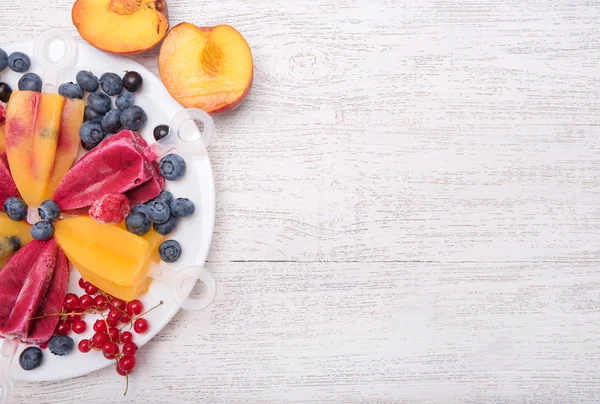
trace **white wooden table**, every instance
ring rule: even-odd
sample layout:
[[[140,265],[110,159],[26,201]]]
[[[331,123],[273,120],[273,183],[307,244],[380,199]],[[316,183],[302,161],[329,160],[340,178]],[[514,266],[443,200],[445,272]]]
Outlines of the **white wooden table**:
[[[252,0],[168,0],[171,25],[185,20],[201,25],[228,23],[238,28],[250,42],[255,61],[255,84],[245,104],[233,114],[216,118],[219,135],[210,151],[215,171],[218,201],[215,235],[208,265],[215,273],[221,289],[214,305],[202,314],[181,313],[142,352],[126,398],[122,398],[122,381],[111,368],[76,379],[58,383],[18,384],[16,403],[253,403],[300,402],[497,403],[600,403],[600,128],[600,0]],[[0,43],[31,39],[48,26],[60,26],[76,34],[70,19],[71,0],[1,0]],[[156,72],[156,50],[134,58]]]

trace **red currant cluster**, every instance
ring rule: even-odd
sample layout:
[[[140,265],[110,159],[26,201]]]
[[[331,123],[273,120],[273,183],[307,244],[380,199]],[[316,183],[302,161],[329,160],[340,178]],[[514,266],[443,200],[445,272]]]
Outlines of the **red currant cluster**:
[[[126,302],[108,294],[81,278],[78,285],[86,292],[80,297],[73,293],[69,293],[65,296],[61,318],[55,330],[55,335],[66,335],[71,331],[77,334],[85,333],[87,324],[82,317],[86,314],[99,314],[102,318],[95,321],[93,325],[94,335],[89,339],[82,339],[78,345],[79,352],[86,353],[94,350],[101,351],[105,358],[116,361],[116,370],[119,375],[126,376],[136,367],[136,354],[138,347],[134,342],[132,332],[122,330],[128,326],[136,333],[140,334],[146,332],[149,327],[149,323],[143,316],[164,302],[161,301],[158,305],[143,313],[144,307],[141,301],[137,300]]]

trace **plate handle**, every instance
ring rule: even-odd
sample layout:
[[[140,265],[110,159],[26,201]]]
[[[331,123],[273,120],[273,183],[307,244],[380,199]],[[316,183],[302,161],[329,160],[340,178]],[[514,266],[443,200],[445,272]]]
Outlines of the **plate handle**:
[[[61,29],[53,28],[45,31],[40,34],[35,41],[34,46],[34,55],[36,62],[40,64],[44,71],[43,92],[53,93],[57,92],[58,84],[58,77],[60,73],[70,68],[76,61],[78,52],[77,43],[69,33]],[[54,40],[58,40],[62,42],[64,46],[64,53],[61,59],[54,63],[50,57],[50,45]]]
[[[174,150],[178,150],[184,152],[197,156],[206,154],[206,149],[211,143],[214,137],[215,131],[215,127],[214,122],[211,116],[203,110],[195,108],[188,108],[181,111],[171,120],[169,134],[165,137],[154,143],[144,150],[144,156],[151,161],[158,159]],[[185,125],[191,121],[199,121],[205,126],[201,135],[196,125]],[[184,131],[194,132],[186,134],[194,136],[186,136]]]
[[[197,311],[205,309],[213,302],[217,291],[216,282],[210,271],[203,267],[197,266],[190,266],[178,272],[173,271],[166,267],[161,265],[155,267],[150,271],[149,276],[153,279],[166,284],[170,287],[175,300],[180,307],[187,311]],[[205,287],[205,291],[201,297],[196,299],[188,296],[198,280],[204,283]]]

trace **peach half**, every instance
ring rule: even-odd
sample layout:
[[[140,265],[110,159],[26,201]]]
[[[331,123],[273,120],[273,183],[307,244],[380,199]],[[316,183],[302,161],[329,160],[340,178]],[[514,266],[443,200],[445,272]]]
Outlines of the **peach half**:
[[[80,35],[89,43],[99,49],[118,54],[129,54],[138,53],[151,48],[160,42],[166,34],[169,26],[168,21],[166,0],[77,0],[72,9],[72,20]]]
[[[226,25],[220,25],[213,27],[197,27],[189,23],[181,23],[170,30],[160,49],[159,68],[161,79],[169,92],[182,106],[199,108],[209,113],[217,113],[229,111],[239,106],[250,90],[253,78],[253,63],[250,49],[244,37],[233,27]]]

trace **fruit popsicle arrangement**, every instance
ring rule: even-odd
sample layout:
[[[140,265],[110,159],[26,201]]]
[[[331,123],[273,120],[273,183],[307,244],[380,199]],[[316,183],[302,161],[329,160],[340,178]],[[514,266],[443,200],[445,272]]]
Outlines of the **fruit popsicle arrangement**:
[[[181,254],[181,246],[174,240],[164,239],[177,228],[180,219],[194,214],[194,203],[184,198],[174,198],[170,192],[164,190],[166,181],[177,181],[185,175],[186,161],[176,154],[157,156],[138,132],[145,126],[147,118],[143,109],[135,105],[134,92],[142,88],[143,80],[139,73],[127,72],[122,78],[113,73],[105,73],[98,78],[89,71],[77,73],[76,83],[63,83],[58,90],[59,94],[41,93],[41,77],[29,72],[29,80],[19,80],[18,90],[10,93],[6,104],[1,104],[3,154],[0,158],[1,211],[0,218],[0,295],[6,303],[0,310],[0,333],[2,337],[38,345],[25,348],[18,360],[24,370],[34,370],[41,365],[46,347],[53,355],[65,355],[72,351],[75,342],[68,333],[80,334],[88,328],[84,319],[88,314],[93,320],[106,322],[106,331],[78,343],[80,352],[101,351],[107,359],[115,360],[118,374],[126,376],[135,368],[135,346],[131,332],[116,330],[118,324],[130,325],[135,333],[144,333],[148,327],[147,320],[140,316],[142,305],[137,298],[145,293],[152,281],[148,274],[150,266],[161,261],[174,263]],[[71,263],[83,276],[81,284],[86,292],[74,305],[74,297],[66,292]],[[168,136],[169,126],[159,125],[155,130],[155,140]],[[37,221],[27,224],[32,208],[36,211]],[[87,152],[75,163],[81,145]]]
[[[69,354],[76,344],[81,353],[101,351],[107,359],[114,360],[117,373],[126,377],[134,368],[137,347],[133,341],[133,333],[143,333],[149,328],[140,298],[151,284],[150,269],[157,262],[174,263],[182,254],[181,244],[167,237],[196,209],[193,201],[173,196],[165,187],[186,175],[186,160],[176,153],[160,154],[139,135],[148,120],[145,110],[136,104],[136,95],[143,87],[143,77],[134,71],[95,74],[87,69],[77,73],[73,82],[65,82],[58,87],[58,94],[41,91],[56,87],[29,70],[33,61],[21,51],[7,54],[0,49],[0,72],[7,67],[21,75],[14,92],[8,83],[0,82],[0,212],[0,264],[0,294],[8,304],[0,310],[0,335],[39,346],[30,346],[21,353],[19,362],[24,370],[35,370],[42,364],[46,349],[58,356]],[[244,37],[232,26],[199,27],[185,22],[169,30],[166,0],[76,0],[72,10],[73,23],[84,40],[99,49],[116,54],[139,53],[162,42],[158,63],[161,78],[168,92],[185,107],[199,108],[209,113],[227,112],[239,106],[249,93],[253,79],[252,54]],[[83,277],[78,284],[86,293],[80,296],[65,292],[72,263]],[[88,327],[86,321],[90,316],[93,322],[94,336],[77,342],[68,334],[82,334]],[[153,132],[156,141],[169,140],[169,126],[159,124]]]

